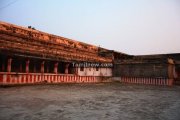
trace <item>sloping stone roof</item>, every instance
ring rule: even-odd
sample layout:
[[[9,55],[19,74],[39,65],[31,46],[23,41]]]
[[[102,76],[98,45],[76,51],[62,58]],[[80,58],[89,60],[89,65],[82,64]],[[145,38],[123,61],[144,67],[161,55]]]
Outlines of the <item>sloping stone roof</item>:
[[[96,46],[80,42],[66,38],[50,34],[36,30],[15,25],[3,22],[0,22],[0,53],[4,53],[15,54],[22,56],[33,57],[37,57],[51,59],[55,60],[70,61],[77,61],[98,62],[112,62],[112,58],[103,57],[98,55],[98,47]]]

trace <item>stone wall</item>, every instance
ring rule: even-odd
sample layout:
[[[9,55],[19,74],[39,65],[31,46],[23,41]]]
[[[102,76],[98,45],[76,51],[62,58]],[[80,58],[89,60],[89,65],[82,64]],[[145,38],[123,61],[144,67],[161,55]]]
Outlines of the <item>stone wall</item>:
[[[113,76],[124,77],[168,77],[168,65],[164,63],[144,63],[128,64],[121,64],[115,63],[114,66],[113,72]]]

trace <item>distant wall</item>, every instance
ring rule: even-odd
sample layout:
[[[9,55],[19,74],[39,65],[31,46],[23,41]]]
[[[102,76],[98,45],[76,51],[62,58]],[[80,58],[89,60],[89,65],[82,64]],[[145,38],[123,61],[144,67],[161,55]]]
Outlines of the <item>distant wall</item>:
[[[113,76],[118,77],[168,77],[168,64],[162,63],[163,64],[157,63],[144,63],[128,64],[120,64],[116,63],[115,65],[114,63]]]

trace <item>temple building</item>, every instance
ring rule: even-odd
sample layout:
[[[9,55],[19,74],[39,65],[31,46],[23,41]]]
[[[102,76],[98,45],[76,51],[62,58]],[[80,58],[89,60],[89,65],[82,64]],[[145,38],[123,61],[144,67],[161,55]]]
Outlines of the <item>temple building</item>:
[[[128,83],[148,84],[161,85],[172,85],[180,82],[180,53],[173,54],[155,55],[136,56],[130,55],[116,51],[103,48],[81,42],[58,36],[50,34],[40,31],[33,29],[30,27],[27,28],[3,22],[0,22],[0,85],[28,84],[53,83],[59,84],[60,83],[84,83],[109,82],[116,81]]]

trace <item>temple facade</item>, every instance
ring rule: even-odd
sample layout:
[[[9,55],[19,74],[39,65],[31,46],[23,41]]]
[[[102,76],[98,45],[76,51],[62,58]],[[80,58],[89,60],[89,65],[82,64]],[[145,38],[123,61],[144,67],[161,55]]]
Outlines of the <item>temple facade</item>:
[[[98,65],[103,64],[111,64],[112,62],[111,57],[104,57],[98,54],[99,48],[95,46],[80,42],[65,38],[46,33],[36,30],[29,28],[25,28],[3,22],[0,22],[0,43],[1,41],[0,48],[0,84],[6,85],[7,84],[24,84],[45,83],[43,82],[50,83],[69,83],[92,82],[98,82],[103,81],[102,77],[112,77],[112,67],[102,67]],[[90,66],[86,66],[86,64],[95,64],[98,66]]]
[[[180,54],[153,55],[149,56],[136,56],[130,55],[116,51],[103,48],[81,42],[58,36],[50,34],[30,28],[21,27],[19,26],[3,22],[0,22],[0,85],[28,84],[32,84],[49,83],[53,84],[66,83],[84,83],[109,82],[114,80],[127,83],[149,84],[160,85],[172,85],[175,83],[180,81],[179,77],[180,71],[179,66],[180,62]]]

